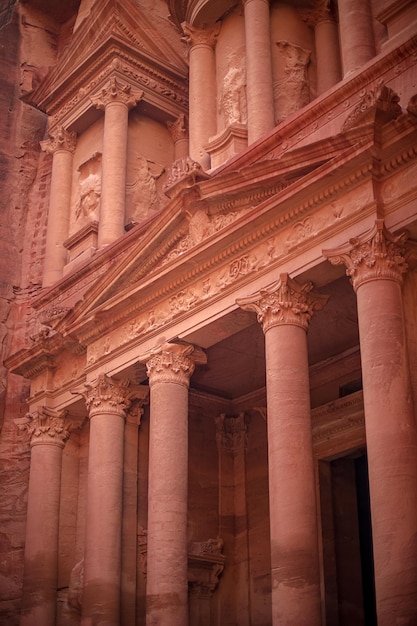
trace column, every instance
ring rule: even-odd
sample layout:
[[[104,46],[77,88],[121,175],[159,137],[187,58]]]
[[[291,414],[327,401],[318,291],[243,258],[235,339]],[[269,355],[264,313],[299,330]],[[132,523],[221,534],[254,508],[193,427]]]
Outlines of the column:
[[[342,79],[338,28],[330,0],[320,0],[317,13],[315,17],[315,41],[317,61],[317,94],[319,95],[333,86]]]
[[[62,278],[64,267],[67,261],[67,251],[64,247],[64,242],[68,237],[69,229],[73,156],[76,145],[76,133],[68,131],[62,127],[58,127],[50,136],[50,139],[41,142],[41,146],[44,151],[53,155],[49,204],[45,253],[43,277],[43,287],[47,287]]]
[[[375,53],[374,35],[372,25],[372,14],[369,0],[338,0],[339,22],[340,41],[343,75],[346,76],[358,69],[368,61],[374,57]]]
[[[311,429],[307,335],[308,323],[314,311],[322,308],[327,298],[311,292],[311,283],[299,285],[283,273],[279,280],[257,293],[238,301],[239,307],[256,312],[265,334],[266,362],[268,450],[271,543],[272,612],[273,626],[321,626],[321,607],[315,484]]]
[[[184,22],[182,26],[186,39],[190,46],[189,55],[189,113],[190,117],[189,124],[190,133],[189,142],[189,154],[192,159],[200,164],[205,169],[210,169],[210,158],[204,147],[208,142],[210,137],[215,135],[217,131],[216,94],[216,67],[214,50],[217,36],[220,29],[219,25],[206,28],[196,28]]]
[[[22,604],[20,626],[33,626],[38,624],[44,626],[55,626],[57,594],[58,568],[58,541],[62,452],[69,435],[70,425],[66,416],[66,411],[55,411],[44,406],[35,412],[15,421],[20,430],[25,430],[30,434],[31,457],[27,511]]]
[[[205,363],[206,359],[202,351],[189,344],[166,344],[140,360],[146,362],[150,388],[149,478],[148,494],[147,595],[146,626],[188,626],[187,533],[188,453],[188,395],[189,381],[196,363]]]
[[[244,0],[245,35],[246,47],[247,110],[248,118],[248,141],[249,145],[268,132],[275,126],[274,111],[274,102],[272,76],[269,0]]]
[[[368,457],[378,626],[417,623],[417,432],[412,400],[401,291],[402,274],[408,269],[404,259],[405,247],[405,236],[394,236],[386,229],[382,220],[377,220],[373,229],[338,249],[322,251],[332,264],[345,264],[357,296],[358,314],[362,369],[366,433]]]
[[[104,110],[104,123],[102,169],[102,186],[99,225],[98,240],[99,247],[108,245],[124,234],[127,155],[128,125],[128,118],[129,110],[143,97],[143,92],[135,89],[130,85],[113,76],[98,94],[91,97],[92,103],[99,109]]]
[[[124,431],[126,410],[130,404],[128,387],[129,381],[118,381],[102,373],[94,382],[84,384],[86,389],[77,391],[84,396],[89,413],[90,430],[87,490],[86,534],[84,560],[84,582],[81,624],[87,626],[120,626],[121,552],[122,524]]]
[[[188,131],[186,125],[185,115],[181,113],[175,121],[171,122],[167,122],[167,126],[170,132],[172,138],[174,142],[174,161],[183,158],[187,157],[189,152],[189,146]]]

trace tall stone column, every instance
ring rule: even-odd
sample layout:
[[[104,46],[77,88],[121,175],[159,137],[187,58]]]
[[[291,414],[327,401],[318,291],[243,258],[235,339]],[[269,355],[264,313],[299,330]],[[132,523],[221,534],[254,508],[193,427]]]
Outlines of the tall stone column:
[[[146,626],[188,626],[187,533],[188,455],[188,395],[189,381],[196,364],[206,362],[205,355],[200,349],[188,344],[167,344],[140,360],[146,361],[150,388],[149,478],[148,493],[147,595]]]
[[[104,110],[104,122],[101,199],[98,238],[98,246],[102,247],[111,243],[124,234],[125,218],[126,174],[127,162],[128,118],[129,111],[143,97],[143,92],[135,89],[129,84],[121,81],[113,76],[98,94],[91,97],[92,103],[99,109]]]
[[[274,103],[272,73],[269,0],[244,0],[245,37],[246,47],[247,110],[248,120],[248,141],[249,145],[273,128],[275,124],[274,113]]]
[[[317,60],[317,93],[319,95],[334,86],[342,77],[339,40],[338,25],[332,8],[332,4],[330,0],[320,0],[314,17],[315,27],[315,40]]]
[[[174,142],[174,161],[183,158],[187,157],[189,153],[189,143],[188,132],[186,124],[185,115],[181,114],[174,122],[168,122],[167,126]]]
[[[408,268],[404,260],[405,236],[393,236],[385,227],[382,220],[377,220],[373,229],[337,249],[324,251],[325,256],[334,264],[345,264],[357,295],[358,315],[362,368],[366,436],[368,458],[378,626],[417,623],[417,432],[412,400],[401,291],[402,275]]]
[[[24,565],[23,596],[20,622],[21,626],[33,626],[39,624],[43,626],[55,626],[56,620],[57,587],[58,577],[58,541],[62,454],[64,446],[70,434],[70,425],[66,416],[66,411],[55,411],[43,406],[39,411],[15,421],[20,430],[27,430],[30,436],[31,457],[27,511]]]
[[[217,36],[219,32],[219,25],[205,28],[196,28],[184,22],[181,27],[190,46],[189,55],[189,127],[190,131],[189,144],[189,154],[192,159],[200,164],[205,169],[210,169],[210,158],[204,147],[208,142],[210,137],[216,134],[217,130],[216,97],[216,66],[214,50]]]
[[[43,287],[47,287],[62,278],[67,258],[67,251],[63,245],[68,236],[69,229],[73,156],[76,145],[76,133],[68,131],[62,127],[58,127],[51,135],[49,139],[40,143],[43,150],[53,155],[50,193],[44,265],[43,278]]]
[[[256,312],[265,334],[266,362],[268,446],[272,581],[272,617],[274,626],[321,626],[321,610],[316,501],[310,411],[309,376],[306,332],[314,310],[320,310],[328,298],[311,292],[311,283],[299,285],[283,273],[277,282],[249,297],[238,301],[242,308]]]
[[[73,390],[84,396],[89,413],[90,427],[87,494],[86,532],[84,562],[84,585],[82,605],[82,625],[89,626],[120,626],[121,554],[123,482],[124,433],[126,410],[130,404],[128,387],[129,381],[118,381],[102,373],[95,381],[85,384],[85,390]]]
[[[374,35],[372,25],[372,14],[369,0],[338,0],[339,21],[340,43],[343,73],[344,77],[358,69],[373,57],[375,53]]]

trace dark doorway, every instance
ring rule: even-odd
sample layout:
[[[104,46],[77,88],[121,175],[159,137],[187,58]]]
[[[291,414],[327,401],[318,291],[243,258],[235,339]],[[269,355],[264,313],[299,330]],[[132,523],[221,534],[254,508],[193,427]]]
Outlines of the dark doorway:
[[[373,559],[372,548],[372,532],[370,512],[368,470],[366,453],[362,450],[332,461],[319,461],[320,483],[320,495],[322,519],[323,563],[326,610],[326,626],[377,626],[375,601]]]

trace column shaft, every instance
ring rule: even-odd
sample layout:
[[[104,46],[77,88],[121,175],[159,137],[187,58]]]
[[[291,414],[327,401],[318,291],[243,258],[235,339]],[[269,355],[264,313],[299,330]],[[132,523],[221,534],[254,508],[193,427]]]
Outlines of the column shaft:
[[[39,412],[17,420],[16,423],[21,430],[27,430],[31,436],[31,458],[26,525],[23,590],[20,626],[33,626],[39,624],[43,626],[56,626],[56,611],[58,572],[58,543],[62,458],[62,451],[69,434],[68,425],[65,420],[65,413],[57,414],[45,408]]]
[[[372,15],[369,0],[338,0],[340,37],[343,74],[345,76],[358,69],[373,57],[375,53],[374,35],[372,25]]]
[[[275,124],[274,113],[274,103],[272,77],[271,42],[270,31],[269,0],[244,0],[244,7],[246,51],[247,104],[248,118],[248,141],[249,145],[273,128]]]
[[[309,378],[307,352],[306,331],[298,326],[285,325],[271,327],[265,334],[267,390],[269,481],[273,620],[274,625],[320,626],[321,622],[316,507],[310,412]]]
[[[63,245],[68,236],[69,229],[72,176],[73,153],[75,149],[76,139],[75,133],[69,132],[62,128],[58,128],[49,140],[41,142],[42,149],[53,155],[52,169],[45,253],[43,279],[43,286],[48,287],[61,278],[63,274],[63,270],[67,260],[67,251]]]
[[[329,16],[328,18],[320,19],[315,26],[315,40],[317,60],[317,93],[320,94],[331,88],[342,78],[341,71],[340,52],[339,43],[338,28],[336,22]]]
[[[189,155],[195,161],[201,164],[204,169],[210,169],[210,158],[204,147],[208,142],[210,137],[216,134],[217,130],[216,103],[216,66],[214,48],[219,30],[219,26],[197,29],[186,23],[182,23],[182,27],[190,45],[189,58]]]
[[[358,310],[362,367],[371,505],[378,625],[383,626],[417,623],[417,461],[417,435],[410,387],[405,333],[403,321],[401,288],[399,284],[390,280],[378,280],[361,285],[357,290]]]
[[[105,108],[102,167],[102,189],[98,241],[99,247],[112,243],[124,233],[125,215],[126,176],[127,154],[128,107],[125,103],[117,101],[108,103]]]

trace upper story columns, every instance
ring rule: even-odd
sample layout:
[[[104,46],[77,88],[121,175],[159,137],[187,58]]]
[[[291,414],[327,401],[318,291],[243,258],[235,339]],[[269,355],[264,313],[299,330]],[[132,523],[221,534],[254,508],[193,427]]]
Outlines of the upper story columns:
[[[150,388],[149,482],[148,491],[147,602],[147,626],[171,626],[175,624],[186,626],[188,622],[187,532],[188,470],[188,394],[189,382],[196,364],[206,362],[205,353],[189,344],[165,344],[142,360],[146,361]]]
[[[70,213],[73,156],[76,145],[76,133],[68,131],[62,127],[57,127],[48,140],[41,142],[42,149],[53,155],[47,229],[43,281],[43,286],[47,287],[61,278],[67,257],[67,251],[63,244],[68,236]]]
[[[345,76],[358,69],[373,57],[375,53],[374,35],[372,25],[372,17],[370,0],[338,0],[339,22],[340,41],[343,75]]]
[[[182,27],[190,47],[189,54],[189,108],[190,122],[189,153],[191,158],[202,165],[207,170],[210,166],[210,159],[204,147],[208,142],[210,137],[216,134],[217,127],[216,114],[216,66],[214,50],[219,29],[219,24],[205,28],[197,28],[183,22]]]
[[[315,17],[315,41],[317,60],[317,93],[321,94],[334,85],[342,78],[338,26],[336,19],[329,0],[320,0]]]
[[[26,430],[30,436],[31,458],[27,508],[22,605],[20,622],[21,626],[31,626],[38,624],[45,626],[55,626],[58,576],[58,541],[62,459],[62,452],[70,433],[70,425],[68,421],[66,411],[55,411],[47,407],[43,407],[24,418],[15,421],[21,430]]]
[[[267,401],[268,454],[271,546],[272,604],[272,625],[295,624],[302,626],[321,626],[320,580],[314,469],[310,411],[309,376],[307,346],[307,330],[309,321],[314,311],[322,308],[327,297],[311,293],[312,283],[299,285],[284,273],[277,282],[252,295],[237,302],[242,308],[255,311],[265,333]]]
[[[273,128],[275,124],[274,113],[274,102],[272,76],[271,44],[270,29],[270,13],[269,0],[244,0],[246,55],[247,101],[248,129],[248,145]]]
[[[345,264],[357,297],[369,474],[378,625],[388,626],[394,623],[411,624],[417,622],[417,606],[415,600],[417,592],[417,432],[412,400],[401,291],[402,276],[406,269],[404,236],[394,237],[384,226],[382,220],[377,220],[373,229],[337,249],[323,252],[333,264]]]
[[[104,110],[105,115],[104,120],[101,199],[98,239],[99,247],[110,244],[124,233],[127,156],[128,122],[129,111],[143,97],[143,92],[134,88],[129,84],[120,80],[113,76],[97,95],[91,96],[91,100],[97,108]]]

